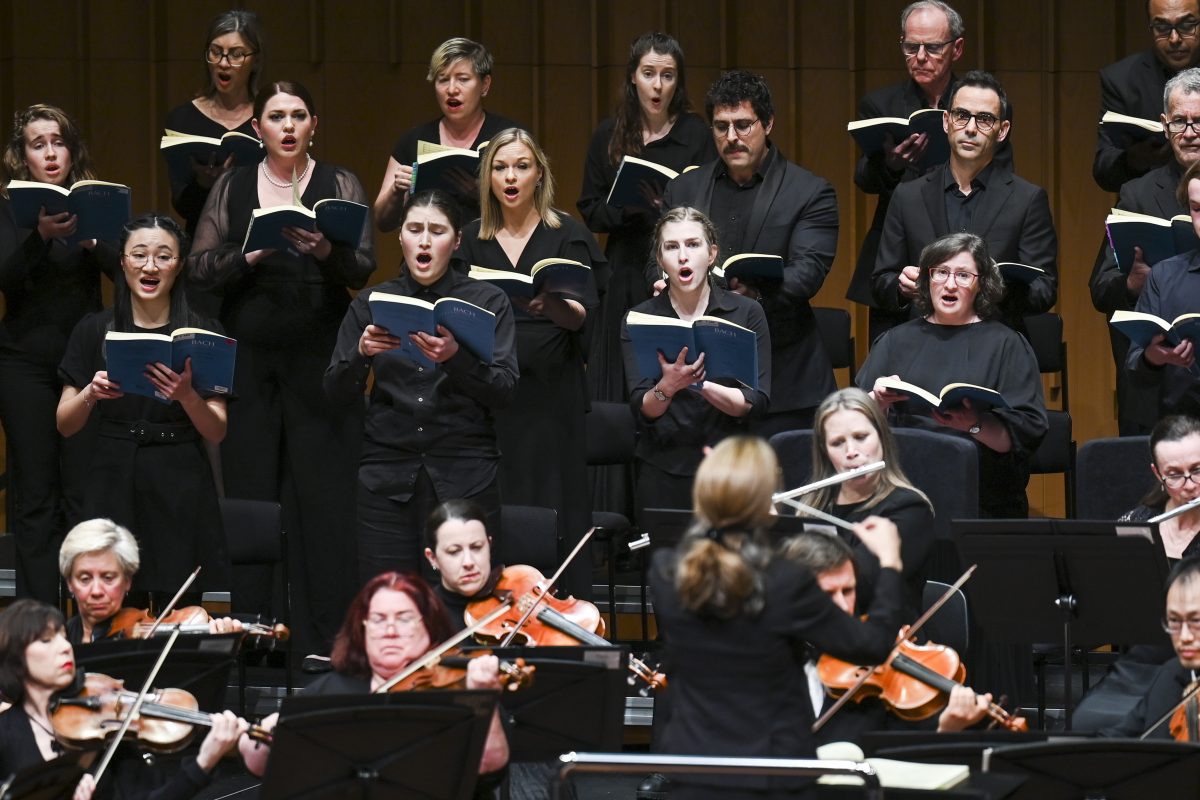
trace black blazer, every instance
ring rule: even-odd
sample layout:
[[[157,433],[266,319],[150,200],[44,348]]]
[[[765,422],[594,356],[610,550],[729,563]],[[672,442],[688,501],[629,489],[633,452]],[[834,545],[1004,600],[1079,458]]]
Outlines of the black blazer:
[[[809,301],[819,291],[832,266],[838,240],[838,212],[835,192],[829,182],[789,161],[777,149],[755,198],[745,237],[745,251],[781,255],[785,260],[784,279],[776,291],[764,290],[762,300],[772,341],[771,413],[815,407],[836,387],[829,358],[822,342]],[[708,214],[719,158],[668,182],[664,194],[663,209],[690,205]],[[720,232],[720,221],[713,220]]]
[[[992,171],[972,216],[978,226],[974,233],[986,239],[991,257],[998,262],[1014,262],[1042,268],[1047,274],[1035,279],[1028,287],[1018,282],[1009,282],[1000,307],[1006,320],[1019,328],[1020,317],[1050,310],[1057,298],[1057,238],[1045,190],[996,165]],[[897,188],[887,215],[872,278],[872,293],[880,307],[897,311],[909,305],[899,294],[899,274],[905,266],[917,264],[921,250],[936,239],[951,233],[945,207],[945,186],[950,177],[947,163]]]
[[[1159,120],[1163,107],[1162,97],[1165,85],[1171,74],[1165,69],[1152,50],[1146,50],[1127,57],[1100,70],[1101,96],[1100,117],[1106,110],[1144,119]],[[1099,127],[1092,173],[1096,182],[1104,190],[1118,192],[1123,184],[1144,174],[1146,170],[1135,170],[1130,167],[1125,156],[1125,146],[1114,139],[1104,128]]]
[[[1097,732],[1100,737],[1136,738],[1140,736],[1180,701],[1186,688],[1192,680],[1192,671],[1182,666],[1175,656],[1161,666],[1146,692],[1130,714],[1115,726]],[[1154,739],[1170,739],[1169,723],[1163,723],[1147,738]]]

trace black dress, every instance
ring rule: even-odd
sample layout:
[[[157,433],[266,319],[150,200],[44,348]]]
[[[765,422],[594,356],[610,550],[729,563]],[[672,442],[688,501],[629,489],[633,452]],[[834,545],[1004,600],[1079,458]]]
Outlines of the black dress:
[[[814,717],[805,669],[805,641],[840,658],[863,664],[881,663],[891,650],[899,623],[900,575],[893,570],[881,570],[867,622],[861,622],[837,607],[818,585],[810,570],[778,557],[765,568],[766,608],[756,616],[745,614],[726,620],[698,616],[682,607],[674,585],[677,552],[664,550],[655,555],[649,581],[670,675],[671,710],[663,730],[662,751],[671,754],[813,758],[816,742],[804,720]],[[760,777],[684,776],[671,791],[671,799],[795,797],[786,779]]]
[[[397,141],[390,156],[400,165],[412,166],[416,161],[419,140],[441,145],[440,134],[440,124],[442,117],[414,127],[405,132]],[[485,111],[483,124],[476,138],[471,145],[471,149],[476,149],[488,142],[497,134],[509,128],[524,128],[524,126],[502,116]],[[478,195],[453,193],[453,197],[463,210],[463,219],[470,220],[477,218],[480,214]]]
[[[99,418],[99,437],[93,452],[84,510],[89,517],[108,518],[128,528],[138,541],[141,565],[133,580],[136,590],[174,592],[197,566],[205,567],[193,588],[226,589],[229,585],[228,558],[213,474],[201,438],[179,402],[164,403],[141,395],[127,394],[117,399],[97,402],[93,414]],[[90,315],[80,322],[67,345],[60,372],[64,384],[82,390],[105,365],[103,348],[105,333],[112,328],[113,312],[108,310]],[[154,329],[135,328],[135,332],[169,334],[177,325]],[[221,331],[214,321],[192,320],[197,327]]]
[[[228,433],[221,449],[226,496],[280,502],[289,539],[293,603],[293,634],[302,652],[323,652],[333,640],[354,590],[354,494],[362,420],[362,405],[337,407],[327,400],[321,383],[342,317],[351,301],[349,290],[364,288],[375,267],[372,224],[366,223],[356,244],[335,243],[324,261],[279,250],[250,267],[241,251],[252,211],[259,207],[256,167],[239,167],[221,176],[208,196],[188,263],[189,273],[201,288],[214,290],[222,299],[221,321],[229,335],[239,340],[233,400],[230,408]],[[300,201],[309,209],[320,199],[335,197],[368,204],[364,189],[352,172],[318,161]],[[269,611],[270,579],[239,569],[235,576],[235,611]]]
[[[165,128],[181,134],[219,138],[229,132],[234,131],[258,138],[250,119],[231,129],[204,114],[191,100],[172,109],[166,117]],[[210,190],[201,186],[193,179],[183,182],[176,181],[172,175],[171,186],[172,207],[184,221],[187,234],[193,237]]]
[[[586,415],[588,403],[581,332],[565,330],[544,317],[536,317],[514,308],[516,323],[517,361],[520,371],[515,398],[510,406],[496,413],[498,443],[501,451],[500,486],[504,503],[548,507],[557,510],[559,536],[567,553],[591,526],[591,501],[586,462]],[[579,222],[559,211],[561,227],[554,229],[541,222],[529,238],[516,264],[512,264],[498,240],[479,240],[480,222],[476,220],[463,228],[459,256],[472,265],[530,274],[533,265],[545,258],[564,257],[598,268],[606,261],[590,232]],[[563,591],[587,599],[590,595],[590,562],[585,553],[572,562],[562,584]]]
[[[101,273],[113,278],[118,270],[119,257],[114,247],[101,241],[93,250],[65,245],[61,240],[44,241],[36,229],[18,229],[8,199],[0,196],[0,290],[4,294],[5,310],[0,326],[0,418],[9,447],[8,486],[13,500],[10,528],[15,536],[17,597],[33,597],[55,605],[58,601],[57,553],[65,530],[81,519],[82,492],[87,480],[83,469],[90,457],[90,428],[65,442],[57,433],[55,414],[62,387],[57,372],[71,331],[83,316],[102,307]]]
[[[986,321],[965,325],[941,325],[917,318],[892,329],[877,341],[856,377],[857,385],[870,392],[877,378],[893,374],[935,393],[950,382],[964,382],[999,390],[1010,407],[992,410],[1009,431],[1013,449],[1007,453],[997,453],[976,441],[979,456],[980,502],[982,516],[997,518],[1026,517],[1029,511],[1025,490],[1029,475],[1029,461],[1045,433],[1048,426],[1037,363],[1029,344],[1022,336],[998,321]],[[973,439],[966,434],[937,424],[927,412],[910,403],[897,403],[888,413],[893,425],[922,428]]]
[[[589,355],[589,384],[593,400],[624,401],[628,396],[620,339],[621,324],[627,311],[651,297],[651,288],[646,281],[646,265],[651,256],[651,236],[659,214],[643,210],[611,207],[605,202],[615,180],[619,164],[614,164],[609,155],[609,145],[616,122],[614,117],[601,122],[593,134],[588,148],[581,191],[576,205],[588,228],[593,232],[608,234],[605,250],[609,265],[608,275],[597,272],[597,284],[602,296],[602,307]],[[703,164],[717,157],[711,132],[700,116],[687,111],[678,118],[667,135],[648,144],[636,156],[680,172],[688,166]]]

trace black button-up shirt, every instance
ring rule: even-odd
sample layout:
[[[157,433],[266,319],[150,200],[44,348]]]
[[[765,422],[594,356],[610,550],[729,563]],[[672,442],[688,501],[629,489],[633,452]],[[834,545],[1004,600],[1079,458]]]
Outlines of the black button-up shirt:
[[[714,173],[714,185],[709,210],[711,219],[719,233],[720,264],[731,256],[747,252],[744,245],[747,224],[759,189],[764,181],[764,177],[775,155],[775,148],[770,146],[763,160],[749,181],[740,185],[730,177],[727,166],[721,160]]]
[[[979,206],[978,196],[985,191],[993,169],[993,164],[989,163],[971,182],[971,192],[968,196],[960,190],[956,179],[950,169],[946,169],[945,204],[948,224],[950,232],[964,232],[977,230],[973,223],[974,210]]]
[[[467,496],[483,489],[495,478],[499,457],[492,412],[509,404],[514,395],[518,373],[514,342],[515,328],[511,306],[505,293],[487,282],[471,279],[452,267],[434,284],[426,288],[405,275],[359,293],[344,317],[325,380],[326,391],[335,401],[353,402],[362,396],[371,369],[375,376],[365,423],[360,480],[369,490],[403,502],[411,498],[420,469],[425,468],[441,497]],[[368,359],[358,352],[359,337],[371,320],[368,298],[372,291],[403,295],[434,302],[443,297],[456,297],[486,309],[496,315],[495,345],[491,362],[482,361],[463,347],[447,361],[430,369],[395,351]]]

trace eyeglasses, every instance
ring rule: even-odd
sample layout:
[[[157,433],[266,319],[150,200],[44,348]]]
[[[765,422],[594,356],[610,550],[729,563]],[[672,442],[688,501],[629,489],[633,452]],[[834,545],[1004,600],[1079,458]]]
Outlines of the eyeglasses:
[[[945,267],[934,267],[929,269],[929,277],[931,282],[939,284],[946,283],[952,276],[955,283],[960,287],[968,287],[979,277],[977,273],[962,271],[953,271]]]
[[[1173,24],[1165,21],[1153,21],[1148,27],[1155,39],[1169,39],[1173,33],[1178,33],[1181,38],[1189,38],[1195,36],[1200,26],[1200,21],[1190,18]]]
[[[1174,636],[1179,635],[1186,626],[1193,634],[1200,635],[1200,619],[1188,619],[1166,618],[1162,620],[1162,627],[1164,631]]]
[[[739,119],[732,122],[721,120],[713,120],[711,126],[716,133],[721,136],[727,136],[731,125],[738,135],[744,135],[748,133],[759,120],[755,119]]]
[[[122,255],[131,265],[137,268],[144,268],[151,258],[147,253],[126,253]],[[169,255],[160,253],[155,255],[153,259],[155,266],[161,269],[168,269],[179,260],[179,256],[175,255]]]
[[[1168,132],[1173,135],[1180,135],[1190,128],[1194,134],[1200,135],[1200,119],[1195,120],[1173,119],[1167,122],[1166,127]]]
[[[949,112],[954,128],[965,128],[974,118],[978,130],[982,132],[986,132],[992,129],[999,121],[998,117],[988,112],[979,112],[974,114],[963,108],[953,108]]]
[[[1189,481],[1200,485],[1200,465],[1185,473],[1170,473],[1159,476],[1161,481],[1166,487],[1175,489],[1180,488]]]
[[[933,43],[901,41],[901,48],[906,57],[916,57],[923,47],[927,56],[932,58],[936,58],[941,56],[949,45],[953,44],[956,39]]]
[[[256,54],[256,51],[247,50],[242,48],[236,48],[226,51],[216,45],[211,45],[206,52],[206,61],[210,64],[217,65],[223,60],[227,60],[231,67],[239,67],[243,65],[247,57]]]
[[[410,631],[423,620],[422,616],[406,612],[390,617],[382,615],[373,615],[366,618],[363,623],[369,633],[374,635],[385,634],[390,626],[395,626],[397,631]]]

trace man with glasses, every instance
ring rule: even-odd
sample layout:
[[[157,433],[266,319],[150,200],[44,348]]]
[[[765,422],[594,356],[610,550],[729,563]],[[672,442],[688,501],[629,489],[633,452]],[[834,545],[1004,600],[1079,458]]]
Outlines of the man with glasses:
[[[1200,0],[1147,0],[1148,29],[1152,40],[1152,48],[1129,56],[1101,70],[1101,115],[1109,111],[1152,121],[1158,116],[1164,87],[1167,81],[1180,71],[1200,65]],[[1135,139],[1120,130],[1110,130],[1111,126],[1100,126],[1093,166],[1093,175],[1099,187],[1116,193],[1126,183],[1171,160],[1171,149],[1166,141],[1152,135]]]
[[[1160,667],[1132,712],[1124,716],[1118,725],[1099,731],[1100,736],[1137,738],[1149,731],[1148,739],[1171,739],[1168,720],[1152,728],[1179,704],[1190,684],[1200,676],[1200,557],[1182,559],[1168,576],[1163,627],[1169,637],[1176,656]]]
[[[722,74],[707,92],[706,108],[719,158],[670,181],[665,190],[662,209],[691,205],[708,215],[718,230],[721,263],[730,256],[747,252],[778,255],[784,259],[782,280],[747,282],[729,281],[731,289],[761,302],[771,333],[773,371],[770,412],[760,424],[762,436],[783,430],[810,427],[814,409],[826,395],[836,389],[831,365],[821,340],[809,301],[820,289],[832,265],[838,239],[838,212],[834,188],[825,180],[787,160],[769,140],[775,118],[770,93],[764,78],[741,69]]]
[[[968,232],[983,237],[994,260],[1032,266],[1043,271],[1028,281],[1006,277],[1005,296],[999,307],[1006,324],[1023,331],[1023,316],[1048,311],[1056,301],[1057,273],[1057,239],[1045,190],[1020,178],[994,158],[999,145],[1007,139],[1011,123],[1007,119],[1008,101],[1002,85],[988,72],[974,71],[967,73],[952,91],[943,126],[949,138],[951,152],[949,162],[897,187],[886,215],[872,278],[872,294],[879,307],[893,312],[912,313],[912,299],[916,296],[917,262],[923,247],[949,233]]]
[[[1166,219],[1188,213],[1186,204],[1178,196],[1179,185],[1185,171],[1200,158],[1200,68],[1192,68],[1179,73],[1168,81],[1163,92],[1161,120],[1164,126],[1164,138],[1173,157],[1169,162],[1122,186],[1116,208]],[[1135,257],[1126,274],[1121,271],[1105,234],[1102,241],[1089,285],[1094,307],[1108,318],[1117,310],[1132,310],[1137,302],[1153,265],[1145,262],[1141,248],[1135,249]],[[1123,368],[1130,343],[1124,335],[1110,326],[1111,346],[1117,369],[1118,430],[1121,435],[1143,435],[1148,433],[1158,419],[1158,387],[1132,383]]]
[[[949,108],[950,89],[954,83],[953,65],[962,56],[964,48],[964,23],[958,12],[940,0],[919,0],[908,5],[901,14],[900,48],[909,76],[908,80],[870,92],[860,100],[858,120],[885,117],[907,117],[915,111],[925,108]],[[860,156],[853,181],[865,193],[878,195],[874,217],[860,248],[855,270],[846,294],[847,299],[870,307],[870,340],[907,318],[907,313],[898,314],[879,307],[872,297],[870,287],[880,237],[892,193],[901,182],[913,180],[935,165],[921,159],[928,148],[927,136],[915,134],[878,153]],[[1010,140],[1006,138],[997,145],[995,160],[1012,170],[1012,150]],[[1012,121],[1011,106],[1004,119]]]

